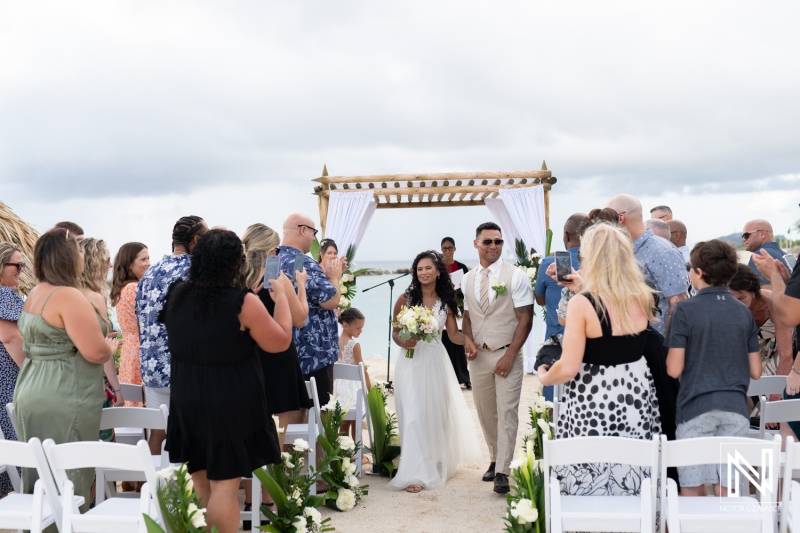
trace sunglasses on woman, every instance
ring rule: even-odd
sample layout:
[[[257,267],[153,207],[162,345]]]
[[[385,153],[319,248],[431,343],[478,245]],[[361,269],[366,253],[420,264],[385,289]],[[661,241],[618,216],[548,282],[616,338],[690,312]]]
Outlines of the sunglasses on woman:
[[[4,267],[5,266],[14,266],[17,268],[17,272],[20,272],[26,268],[26,263],[24,262],[18,262],[14,263],[8,262],[10,263],[5,263]]]

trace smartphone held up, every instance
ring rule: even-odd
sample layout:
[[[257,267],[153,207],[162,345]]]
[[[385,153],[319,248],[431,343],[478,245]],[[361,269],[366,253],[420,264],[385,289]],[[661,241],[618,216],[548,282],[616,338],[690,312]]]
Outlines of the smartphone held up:
[[[572,266],[570,253],[566,251],[557,251],[555,254],[555,258],[557,281],[569,283],[571,281],[565,278],[572,273]]]

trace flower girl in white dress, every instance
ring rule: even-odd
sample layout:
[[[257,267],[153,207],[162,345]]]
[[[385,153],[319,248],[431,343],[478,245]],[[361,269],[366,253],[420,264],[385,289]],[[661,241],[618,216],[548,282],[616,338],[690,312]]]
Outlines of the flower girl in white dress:
[[[398,334],[399,330],[395,328],[393,335],[394,342],[401,347],[395,370],[395,397],[401,443],[400,461],[397,474],[387,486],[413,493],[443,485],[455,472],[458,465],[472,463],[480,459],[479,446],[472,416],[468,408],[448,355],[440,336],[430,342],[404,341]],[[454,287],[442,257],[438,252],[428,251],[419,254],[413,262],[411,286],[399,297],[394,308],[394,316],[398,315],[402,306],[421,305],[433,310],[437,318],[439,331],[446,327],[450,339],[457,344],[472,344],[471,340],[458,330],[456,318],[458,311]],[[413,349],[413,358],[405,357],[408,349]]]
[[[340,349],[339,362],[351,365],[357,365],[363,363],[360,344],[356,342],[362,331],[365,323],[365,316],[357,308],[350,308],[340,312],[338,320],[342,327],[342,331],[339,337],[339,345]],[[354,409],[357,396],[357,392],[361,387],[360,383],[350,380],[336,380],[334,384],[334,396],[342,406],[348,406]],[[348,435],[359,442],[361,438],[356,438],[357,434],[355,421],[345,421],[343,425]],[[371,387],[369,376],[365,369],[365,377],[367,388]]]

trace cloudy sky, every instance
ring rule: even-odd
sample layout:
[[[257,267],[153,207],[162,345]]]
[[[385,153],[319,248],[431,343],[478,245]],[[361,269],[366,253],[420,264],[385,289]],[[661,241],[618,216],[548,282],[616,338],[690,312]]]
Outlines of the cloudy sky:
[[[154,257],[168,251],[172,224],[181,215],[196,214],[241,233],[253,221],[276,227],[294,210],[318,216],[312,181],[326,163],[331,175],[538,169],[544,159],[559,181],[553,188],[551,222],[557,234],[568,214],[602,206],[611,196],[624,191],[640,196],[646,209],[665,202],[688,227],[691,241],[737,232],[749,218],[766,217],[780,234],[800,217],[800,70],[798,66],[800,4],[796,2],[673,1],[669,2],[420,1],[388,2],[184,1],[72,2],[3,2],[0,6],[0,199],[41,231],[61,219],[73,219],[115,248],[130,239],[148,243]],[[410,258],[421,249],[437,246],[444,233],[456,237],[460,257],[471,259],[472,227],[489,218],[488,209],[474,208],[378,210],[359,252],[360,260]]]

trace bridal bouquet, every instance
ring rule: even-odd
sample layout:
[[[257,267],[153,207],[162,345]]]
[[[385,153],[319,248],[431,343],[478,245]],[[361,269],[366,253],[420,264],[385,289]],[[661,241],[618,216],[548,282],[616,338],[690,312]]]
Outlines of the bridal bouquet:
[[[430,342],[439,336],[438,322],[432,310],[423,306],[414,306],[410,307],[402,306],[400,312],[392,323],[392,326],[400,329],[399,335],[401,339],[406,340],[412,339],[419,341]],[[406,353],[406,358],[413,358],[414,349],[409,349]]]

